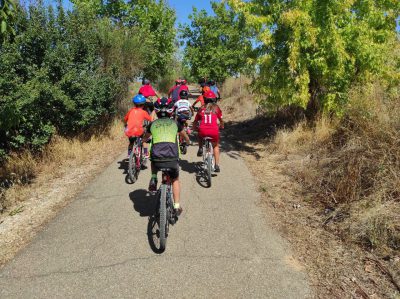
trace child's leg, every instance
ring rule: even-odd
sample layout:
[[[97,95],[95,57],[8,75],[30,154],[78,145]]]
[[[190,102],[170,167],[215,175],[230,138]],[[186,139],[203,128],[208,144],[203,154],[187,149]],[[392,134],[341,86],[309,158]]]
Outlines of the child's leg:
[[[212,142],[213,149],[215,158],[215,164],[218,165],[219,165],[220,154],[219,143],[217,142]]]

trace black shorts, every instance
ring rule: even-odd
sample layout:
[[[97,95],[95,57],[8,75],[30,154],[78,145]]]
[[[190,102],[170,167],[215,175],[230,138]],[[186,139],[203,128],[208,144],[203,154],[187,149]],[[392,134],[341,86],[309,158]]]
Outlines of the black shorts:
[[[132,136],[130,137],[129,138],[130,145],[133,145],[137,138],[142,138],[143,136],[143,135],[139,137]]]
[[[179,178],[179,166],[178,161],[167,161],[163,162],[153,161],[152,163],[156,171],[160,171],[163,168],[170,168],[171,170],[169,173],[170,176],[172,180]]]

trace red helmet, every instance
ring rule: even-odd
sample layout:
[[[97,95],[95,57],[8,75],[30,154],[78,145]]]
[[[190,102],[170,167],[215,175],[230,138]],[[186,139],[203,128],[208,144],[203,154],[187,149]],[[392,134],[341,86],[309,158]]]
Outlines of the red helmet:
[[[216,97],[215,93],[210,90],[210,91],[205,92],[203,95],[204,101],[206,104],[211,103],[215,103],[217,101],[217,97]]]
[[[182,80],[180,79],[176,79],[175,82],[176,86],[177,85],[182,83]]]
[[[158,118],[160,118],[171,117],[173,113],[174,104],[172,100],[172,99],[164,97],[162,98],[157,99],[157,100],[154,104],[154,108]]]
[[[206,94],[206,93],[211,91],[210,87],[208,86],[204,86],[202,89],[202,93],[203,95]]]
[[[182,79],[181,82],[181,84],[186,85],[187,84],[187,80],[186,79]]]

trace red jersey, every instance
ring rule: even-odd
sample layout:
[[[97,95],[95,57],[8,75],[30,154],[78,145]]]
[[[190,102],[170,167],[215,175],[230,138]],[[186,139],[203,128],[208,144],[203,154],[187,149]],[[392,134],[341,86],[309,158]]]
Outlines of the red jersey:
[[[209,130],[219,130],[218,120],[222,120],[222,112],[218,105],[213,113],[212,111],[207,113],[207,109],[204,107],[199,110],[196,116],[195,121],[200,121],[199,131],[204,129]]]
[[[136,107],[129,110],[124,119],[127,124],[127,127],[125,131],[125,135],[129,137],[138,137],[142,136],[144,132],[143,125],[144,120],[152,121],[151,117],[150,116],[146,111],[141,108]]]
[[[145,97],[156,96],[156,94],[154,90],[151,85],[144,85],[140,88],[138,93],[143,95]]]

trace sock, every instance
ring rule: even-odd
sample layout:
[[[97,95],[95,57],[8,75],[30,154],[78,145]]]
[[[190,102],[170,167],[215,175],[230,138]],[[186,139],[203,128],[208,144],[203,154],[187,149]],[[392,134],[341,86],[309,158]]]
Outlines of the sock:
[[[179,209],[180,207],[180,203],[174,203],[174,209]]]
[[[144,149],[144,155],[147,155],[148,153],[148,148],[144,148],[143,151]]]

